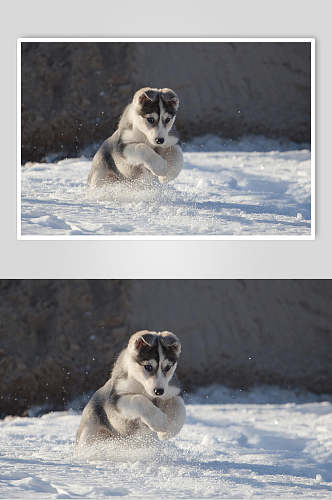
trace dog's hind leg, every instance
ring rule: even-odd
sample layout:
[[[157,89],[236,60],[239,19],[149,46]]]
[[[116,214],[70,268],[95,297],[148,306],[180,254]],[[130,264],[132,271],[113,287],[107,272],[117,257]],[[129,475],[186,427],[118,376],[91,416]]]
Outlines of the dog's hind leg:
[[[97,187],[101,186],[106,183],[118,181],[119,179],[119,174],[117,170],[113,159],[110,153],[105,146],[98,150],[93,159],[92,166],[88,178],[88,187]]]
[[[95,442],[99,442],[107,440],[113,437],[111,431],[104,426],[94,425],[87,425],[82,428],[80,432],[77,436],[77,446],[81,446],[94,444]]]

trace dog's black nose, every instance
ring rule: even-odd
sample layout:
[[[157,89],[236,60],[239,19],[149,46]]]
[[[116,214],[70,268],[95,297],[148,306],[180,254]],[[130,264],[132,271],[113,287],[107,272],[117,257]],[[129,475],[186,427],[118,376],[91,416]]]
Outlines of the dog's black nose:
[[[160,388],[156,388],[155,387],[154,392],[157,396],[159,396],[163,395],[164,391],[164,389]]]
[[[159,144],[163,144],[164,142],[164,138],[159,138],[159,137],[155,139],[158,145]]]

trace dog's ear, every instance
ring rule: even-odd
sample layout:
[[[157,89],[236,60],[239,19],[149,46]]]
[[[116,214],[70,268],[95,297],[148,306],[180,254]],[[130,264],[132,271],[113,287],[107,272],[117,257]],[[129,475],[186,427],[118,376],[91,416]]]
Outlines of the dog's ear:
[[[156,98],[157,96],[157,92],[153,90],[149,90],[140,95],[139,100],[140,104],[142,104],[148,101],[149,101],[153,102]]]
[[[144,334],[135,341],[135,348],[138,350],[144,346],[152,347],[155,344],[156,340],[156,336],[153,334]]]
[[[152,347],[156,342],[156,334],[147,330],[143,330],[138,332],[137,332],[133,335],[132,336],[129,341],[129,344],[135,351],[139,351],[143,346]]]
[[[153,88],[146,87],[141,89],[136,92],[133,99],[135,104],[138,105],[142,106],[144,104],[148,102],[153,102],[156,98],[159,92],[155,89],[151,89]]]
[[[181,352],[181,344],[178,338],[171,332],[167,331],[163,331],[160,335],[160,341],[165,348],[171,350],[175,352],[177,356],[179,356]]]
[[[178,109],[179,105],[179,99],[177,95],[173,90],[168,88],[163,88],[165,89],[161,89],[161,97],[165,103],[171,104],[174,108],[176,110]]]

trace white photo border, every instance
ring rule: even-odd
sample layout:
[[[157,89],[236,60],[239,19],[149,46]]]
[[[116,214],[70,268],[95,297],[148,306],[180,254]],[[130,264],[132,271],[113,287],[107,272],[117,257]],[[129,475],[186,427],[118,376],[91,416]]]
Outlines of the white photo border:
[[[176,37],[163,37],[159,38],[151,37],[134,37],[102,38],[88,37],[76,38],[58,37],[47,38],[43,37],[29,38],[17,38],[17,161],[17,227],[16,232],[17,240],[68,240],[72,241],[93,240],[107,240],[120,241],[128,240],[132,241],[139,240],[157,241],[180,240],[184,241],[189,240],[226,240],[230,241],[243,240],[302,240],[316,240],[316,234],[316,147],[316,97],[315,93],[316,61],[316,39],[312,37],[303,38],[297,37],[285,37],[281,36],[272,38],[260,37],[226,37],[222,38],[210,37],[186,37],[182,38]],[[269,43],[274,42],[311,43],[311,48],[311,230],[310,235],[133,235],[129,236],[123,235],[56,235],[52,236],[46,235],[22,235],[21,228],[21,44],[28,42],[154,42],[172,42],[185,43],[200,42],[204,43],[247,42],[260,42]]]

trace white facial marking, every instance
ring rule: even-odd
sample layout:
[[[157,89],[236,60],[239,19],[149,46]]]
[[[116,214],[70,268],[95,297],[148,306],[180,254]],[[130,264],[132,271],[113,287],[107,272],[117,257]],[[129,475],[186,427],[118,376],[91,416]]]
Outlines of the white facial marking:
[[[161,366],[165,359],[164,356],[162,348],[160,342],[158,346],[159,358],[159,363],[155,378],[155,388],[161,388],[165,390],[166,393],[166,388],[168,384],[168,382],[163,373]]]
[[[161,127],[163,123],[162,119],[165,112],[165,111],[162,99],[160,97],[159,102],[160,113],[159,118],[159,127]]]
[[[167,127],[166,127],[164,123],[165,115],[166,114],[168,115],[165,110],[162,99],[160,98],[159,102],[160,112],[158,127],[156,137],[162,138],[166,139],[167,136],[169,131]]]

